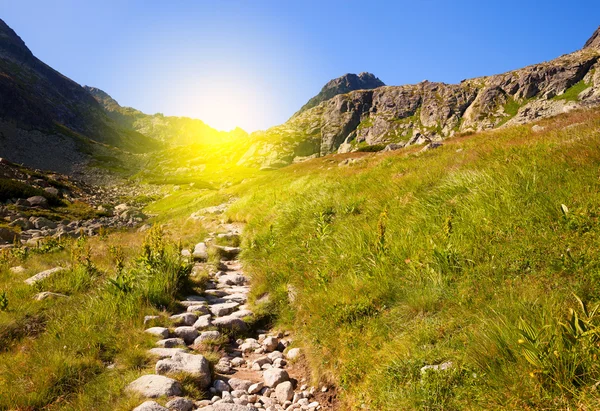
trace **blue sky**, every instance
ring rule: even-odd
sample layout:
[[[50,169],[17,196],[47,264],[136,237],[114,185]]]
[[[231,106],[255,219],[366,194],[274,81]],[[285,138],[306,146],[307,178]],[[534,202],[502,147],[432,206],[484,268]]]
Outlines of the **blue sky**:
[[[600,1],[559,2],[555,1],[449,1],[261,0],[118,1],[66,0],[0,0],[0,17],[19,34],[37,57],[77,82],[102,88],[122,104],[151,113],[197,117],[218,128],[229,129],[236,125],[250,131],[282,123],[311,97],[329,80],[348,72],[371,71],[389,85],[416,83],[425,79],[453,83],[466,78],[497,73],[550,59],[580,48],[600,23]]]

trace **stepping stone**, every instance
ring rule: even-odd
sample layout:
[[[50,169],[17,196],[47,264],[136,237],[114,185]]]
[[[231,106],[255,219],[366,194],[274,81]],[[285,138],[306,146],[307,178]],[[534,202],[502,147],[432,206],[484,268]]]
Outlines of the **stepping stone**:
[[[25,280],[24,282],[29,285],[32,285],[49,277],[56,273],[61,272],[66,270],[66,268],[62,267],[54,267],[56,268],[49,269],[41,272]]]
[[[209,341],[214,341],[220,339],[222,335],[219,331],[204,331],[195,339],[194,343],[195,345],[203,343]]]
[[[212,312],[214,316],[218,317],[222,317],[227,315],[233,312],[235,308],[239,307],[239,303],[231,302],[227,303],[217,304],[209,306],[210,311]]]
[[[182,373],[188,374],[196,378],[199,384],[203,389],[209,386],[211,382],[211,373],[209,363],[207,359],[204,356],[184,353],[177,353],[170,358],[164,359],[157,362],[155,369],[157,374]]]
[[[170,320],[174,321],[174,324],[178,326],[190,326],[194,324],[198,318],[196,314],[187,312],[189,313],[186,313],[178,314],[170,316]]]
[[[222,402],[224,403],[216,403],[203,408],[199,411],[255,411],[258,409],[251,405],[246,406],[237,404]]]
[[[243,304],[247,302],[247,296],[248,295],[239,293],[237,294],[231,294],[223,297],[224,300],[229,301],[233,301],[238,303]]]
[[[245,331],[248,329],[248,325],[242,320],[238,318],[231,316],[227,316],[223,317],[217,318],[212,321],[212,325],[220,328],[235,331]]]
[[[219,277],[217,281],[221,284],[230,285],[241,285],[245,284],[246,280],[247,279],[243,276],[238,274],[231,273]]]
[[[192,411],[194,408],[194,402],[189,399],[181,397],[177,397],[172,399],[165,404],[168,409],[175,411]]]
[[[210,310],[207,304],[203,304],[205,305],[195,305],[187,307],[187,312],[196,314],[197,316],[199,315],[203,315],[210,314]]]
[[[156,398],[164,396],[168,397],[171,396],[178,396],[182,394],[182,387],[180,383],[175,380],[164,376],[151,374],[142,376],[128,385],[126,389],[144,397],[151,398]]]
[[[211,319],[212,317],[209,313],[208,315],[200,316],[193,326],[195,329],[199,330],[207,328],[211,326]]]
[[[227,295],[228,295],[226,291],[214,289],[212,290],[206,290],[205,293],[208,296],[219,297],[223,297]]]
[[[137,407],[132,410],[135,411],[169,411],[169,409],[162,406],[154,401],[146,401]]]
[[[198,333],[197,329],[191,326],[183,326],[175,328],[174,333],[177,337],[182,338],[185,342],[187,344],[192,344],[194,340],[198,337]]]
[[[169,331],[167,328],[163,327],[152,327],[150,328],[145,330],[145,332],[153,335],[161,337],[164,339],[169,337]]]
[[[159,357],[159,359],[169,358],[178,353],[187,353],[186,349],[180,348],[153,348],[149,350],[148,351],[149,354],[154,356]]]
[[[243,310],[239,310],[234,312],[229,316],[232,317],[242,319],[246,317],[253,317],[254,315],[254,313],[252,311],[245,309]]]
[[[169,338],[167,339],[160,340],[156,343],[159,347],[168,348],[173,348],[183,346],[185,346],[185,343],[183,339],[179,338]]]

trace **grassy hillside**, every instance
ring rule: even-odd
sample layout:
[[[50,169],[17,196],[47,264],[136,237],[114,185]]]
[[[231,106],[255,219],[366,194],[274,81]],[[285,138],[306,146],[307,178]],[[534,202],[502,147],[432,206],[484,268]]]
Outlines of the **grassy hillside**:
[[[379,410],[418,409],[440,410],[599,409],[600,314],[592,309],[600,303],[600,260],[598,256],[600,201],[600,110],[577,113],[542,122],[545,131],[533,134],[530,126],[514,127],[448,140],[442,148],[420,153],[418,147],[390,153],[332,156],[292,166],[233,188],[230,193],[240,199],[227,212],[232,220],[248,221],[244,259],[254,278],[254,297],[268,293],[281,323],[295,330],[317,375],[337,383],[348,408]],[[453,364],[450,370],[421,372],[421,367],[449,362]]]
[[[269,295],[268,311],[283,329],[294,330],[296,346],[302,346],[316,378],[336,384],[345,409],[383,410],[414,409],[437,410],[600,409],[600,345],[600,320],[594,308],[600,303],[600,261],[598,257],[600,202],[600,110],[573,113],[539,123],[545,130],[534,133],[529,125],[448,139],[441,148],[424,152],[418,147],[383,153],[358,153],[330,156],[272,171],[260,171],[234,166],[237,154],[220,164],[214,160],[220,151],[207,155],[178,148],[151,159],[151,171],[134,176],[141,183],[182,186],[145,208],[167,232],[152,231],[146,240],[136,232],[115,232],[92,239],[45,245],[26,254],[22,249],[0,255],[0,409],[130,409],[141,401],[123,393],[126,384],[152,368],[146,350],[153,342],[143,334],[143,315],[160,313],[191,287],[200,287],[177,256],[179,241],[189,246],[213,229],[211,221],[246,221],[242,258],[253,279],[253,299]],[[60,264],[68,270],[35,288],[21,282],[37,271]],[[199,221],[187,218],[202,208],[230,202],[227,213]],[[33,301],[33,296],[40,290],[65,293],[69,299]],[[452,362],[447,371],[420,371],[423,366]],[[183,388],[197,399],[202,395],[192,382]],[[16,274],[8,268],[22,264],[26,271]]]

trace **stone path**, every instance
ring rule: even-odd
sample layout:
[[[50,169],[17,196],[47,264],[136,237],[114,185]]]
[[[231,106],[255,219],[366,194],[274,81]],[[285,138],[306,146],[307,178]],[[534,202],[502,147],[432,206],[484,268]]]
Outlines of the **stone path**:
[[[170,397],[165,408],[154,401],[147,401],[137,407],[135,411],[181,410],[234,411],[318,410],[325,409],[315,398],[318,393],[327,391],[327,387],[317,388],[307,386],[293,377],[294,362],[300,357],[300,348],[287,349],[291,342],[289,334],[264,331],[257,332],[252,338],[233,340],[229,335],[252,332],[246,321],[254,315],[246,305],[249,291],[249,282],[237,257],[240,251],[237,247],[219,247],[222,258],[218,272],[212,274],[203,295],[191,295],[180,302],[185,311],[173,314],[170,319],[174,327],[151,327],[145,331],[157,337],[157,346],[149,351],[157,360],[154,374],[143,376],[130,384],[127,389],[147,398]],[[177,380],[183,373],[194,377],[200,387],[206,391],[210,399],[182,398],[183,387]],[[211,373],[208,360],[194,351],[211,344],[221,344],[222,356],[214,368],[214,379]],[[198,244],[193,251],[184,250],[184,255],[206,258],[208,241]],[[218,236],[229,238],[237,236],[238,232],[227,224],[228,232]],[[158,321],[160,317],[148,316],[147,321]]]

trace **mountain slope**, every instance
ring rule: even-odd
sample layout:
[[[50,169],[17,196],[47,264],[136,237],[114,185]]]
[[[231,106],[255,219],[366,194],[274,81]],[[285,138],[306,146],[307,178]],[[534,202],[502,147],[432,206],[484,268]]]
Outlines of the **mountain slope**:
[[[4,21],[0,20],[0,111],[0,156],[5,156],[14,161],[37,167],[70,172],[77,163],[87,163],[91,154],[119,149],[141,152],[159,147],[154,141],[138,133],[121,128],[105,114],[103,109],[91,95],[78,84],[59,73],[36,58],[21,39]]]
[[[323,102],[328,100],[340,94],[345,94],[352,91],[359,90],[367,90],[385,86],[385,84],[371,73],[364,72],[357,75],[349,73],[328,82],[317,95],[310,99],[294,116],[296,116],[307,110],[316,106]]]
[[[355,151],[372,145],[371,151],[394,142],[396,147],[441,140],[456,134],[490,129],[512,124],[522,124],[582,107],[600,105],[600,36],[597,30],[583,49],[547,62],[502,74],[465,80],[453,85],[426,81],[413,85],[380,87],[372,90],[360,90],[338,95],[294,116],[284,124],[252,135],[253,145],[242,161],[246,164],[253,164],[265,167],[277,167],[308,158],[339,152]]]
[[[107,93],[97,88],[87,86],[83,87],[101,104],[108,116],[124,128],[143,134],[170,146],[196,144],[214,144],[235,141],[249,136],[244,130],[237,128],[229,132],[216,130],[200,120],[186,117],[166,116],[159,114],[149,115],[130,107],[123,107]]]

